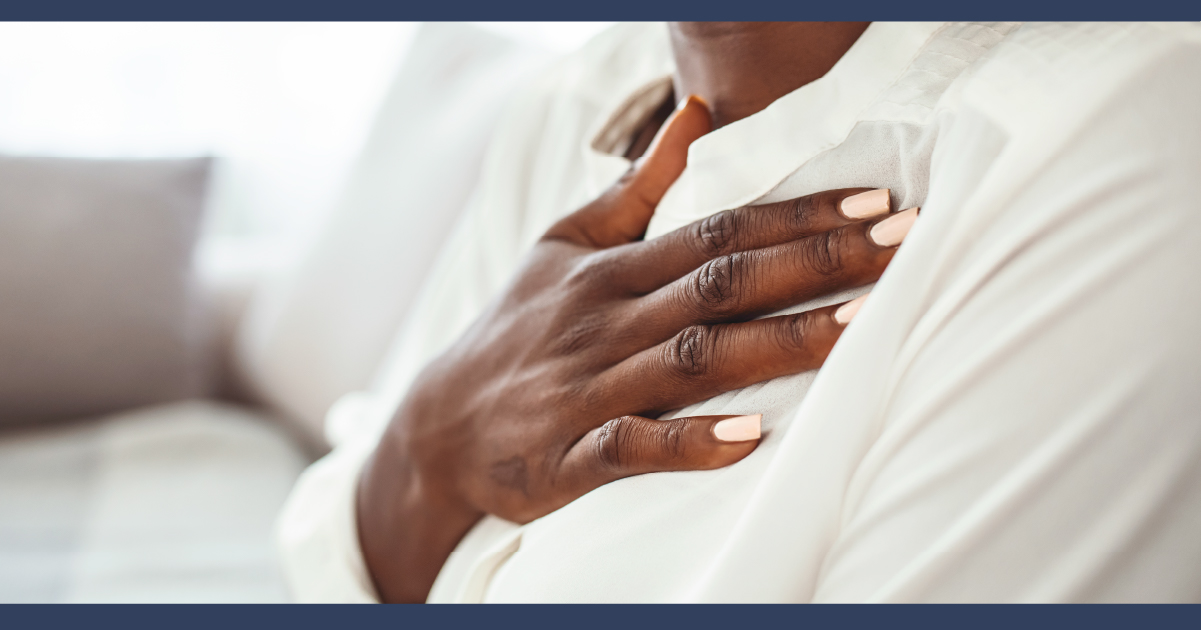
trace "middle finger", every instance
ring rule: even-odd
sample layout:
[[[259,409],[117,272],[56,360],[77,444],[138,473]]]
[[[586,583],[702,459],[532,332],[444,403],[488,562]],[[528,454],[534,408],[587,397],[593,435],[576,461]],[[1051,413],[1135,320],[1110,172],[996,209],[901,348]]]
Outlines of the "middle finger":
[[[759,249],[822,233],[855,222],[876,218],[888,214],[891,208],[889,189],[850,188],[822,192],[786,201],[723,211],[654,239],[625,246],[619,256],[624,266],[632,271],[628,275],[628,289],[636,295],[643,295],[661,287],[696,269],[709,260],[737,252]]]
[[[632,319],[638,322],[638,344],[648,347],[670,338],[686,326],[749,320],[841,290],[865,285],[878,279],[916,218],[918,208],[912,208],[877,221],[856,223],[780,245],[721,256],[703,264],[699,269],[631,303]]]

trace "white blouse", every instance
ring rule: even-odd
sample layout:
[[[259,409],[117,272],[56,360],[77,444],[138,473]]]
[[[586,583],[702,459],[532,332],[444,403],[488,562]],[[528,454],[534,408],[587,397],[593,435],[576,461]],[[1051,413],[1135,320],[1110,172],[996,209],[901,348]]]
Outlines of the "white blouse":
[[[1201,266],[1201,27],[1193,24],[900,24],[874,23],[826,76],[693,143],[686,170],[657,209],[648,238],[725,209],[849,186],[891,187],[895,209],[922,206],[921,218],[821,370],[765,382],[688,407],[671,415],[764,413],[765,438],[748,458],[723,470],[648,474],[609,484],[524,527],[488,516],[468,534],[441,570],[430,601],[734,601],[1201,601],[1201,284],[1194,279]],[[356,537],[353,494],[361,464],[418,370],[456,338],[503,286],[526,250],[552,222],[594,197],[629,166],[621,156],[632,133],[667,96],[673,68],[665,28],[658,23],[615,27],[557,66],[513,104],[492,144],[472,203],[433,270],[373,392],[347,397],[332,409],[326,427],[339,446],[302,476],[279,521],[279,543],[294,594],[303,601],[374,601]],[[801,310],[862,294],[862,288],[788,310]]]

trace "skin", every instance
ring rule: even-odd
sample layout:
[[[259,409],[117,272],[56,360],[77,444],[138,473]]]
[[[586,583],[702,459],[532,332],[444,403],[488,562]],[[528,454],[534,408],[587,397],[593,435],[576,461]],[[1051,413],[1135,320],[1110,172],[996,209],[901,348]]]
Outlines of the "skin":
[[[711,109],[713,129],[719,128],[758,112],[779,98],[825,75],[866,29],[870,22],[734,22],[670,23],[669,30],[677,71],[673,79],[675,95],[699,95]],[[672,111],[673,100],[657,112],[631,145],[626,157],[633,159],[641,155],[649,145],[655,133]]]
[[[719,128],[758,112],[777,99],[825,75],[869,26],[869,22],[689,22],[669,24],[669,29],[677,72],[674,78],[675,94],[700,96],[710,105],[714,128]]]
[[[554,225],[532,249],[511,284],[458,341],[419,375],[362,472],[357,497],[359,536],[367,566],[383,601],[423,602],[444,561],[469,529],[487,513],[522,524],[545,515],[610,481],[647,472],[710,469],[731,465],[753,451],[759,441],[722,442],[711,428],[726,415],[655,421],[659,415],[754,383],[819,367],[845,327],[833,318],[837,306],[792,315],[754,319],[807,300],[877,280],[896,250],[873,243],[868,232],[878,220],[852,221],[838,211],[841,199],[869,189],[831,191],[781,203],[726,211],[653,240],[641,240],[657,203],[685,167],[688,144],[714,128],[760,111],[776,99],[825,74],[865,29],[867,24],[673,24],[670,29],[679,72],[675,79],[676,93],[695,94],[664,121],[651,119],[630,157],[646,156],[602,196]]]

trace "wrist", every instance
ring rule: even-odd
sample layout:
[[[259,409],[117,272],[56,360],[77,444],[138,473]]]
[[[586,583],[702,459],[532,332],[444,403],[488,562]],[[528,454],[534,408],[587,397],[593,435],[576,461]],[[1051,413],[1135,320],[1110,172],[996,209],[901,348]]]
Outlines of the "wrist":
[[[388,430],[364,466],[357,489],[356,506],[359,539],[367,569],[382,601],[389,602],[423,602],[447,557],[466,533],[482,515],[419,470],[415,459],[409,455],[404,442]]]

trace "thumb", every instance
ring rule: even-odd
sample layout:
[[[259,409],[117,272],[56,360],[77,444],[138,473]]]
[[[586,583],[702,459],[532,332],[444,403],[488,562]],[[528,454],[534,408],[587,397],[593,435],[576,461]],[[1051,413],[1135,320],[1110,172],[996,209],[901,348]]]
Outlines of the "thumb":
[[[688,149],[692,142],[711,131],[711,115],[703,99],[692,94],[682,101],[658,132],[644,155],[637,160],[629,175],[618,184],[624,187],[624,191],[642,201],[641,208],[646,211],[646,220],[649,221],[650,215],[669,188],[685,169]]]
[[[677,108],[661,127],[644,155],[636,161],[629,171],[598,199],[561,221],[548,232],[547,236],[564,238],[598,247],[609,247],[636,240],[643,235],[656,207],[669,188],[682,173],[687,163],[687,151],[692,142],[711,131],[710,113],[704,101],[696,96],[689,96],[681,102]]]
[[[617,479],[650,472],[716,469],[730,465],[749,455],[760,442],[761,414],[741,416],[699,416],[659,421],[636,416],[625,416],[610,421],[586,434],[568,453],[563,461],[564,471],[582,494]]]

